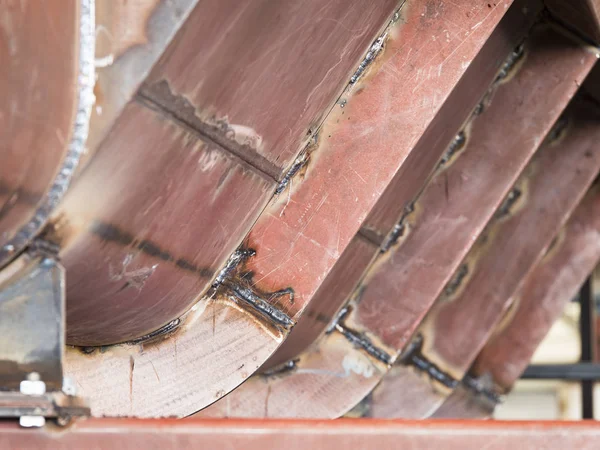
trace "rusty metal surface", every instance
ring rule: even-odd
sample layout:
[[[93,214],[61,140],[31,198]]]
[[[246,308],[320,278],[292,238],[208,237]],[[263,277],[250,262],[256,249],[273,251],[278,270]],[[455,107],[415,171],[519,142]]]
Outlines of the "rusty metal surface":
[[[534,158],[469,253],[447,288],[421,323],[403,358],[405,365],[396,365],[388,383],[383,383],[373,394],[370,414],[374,416],[397,417],[422,417],[433,413],[463,377],[504,313],[510,306],[510,299],[549,245],[563,223],[569,216],[600,169],[600,153],[594,144],[600,136],[599,111],[593,104],[579,98],[574,101],[564,117],[566,125],[557,139],[549,139]],[[407,394],[401,398],[393,396],[399,385]]]
[[[591,189],[558,235],[550,248],[511,300],[511,305],[472,365],[468,376],[476,378],[485,389],[498,394],[507,393],[525,369],[537,347],[562,312],[565,306],[574,296],[587,275],[591,272],[600,258],[600,189],[596,186]],[[433,417],[462,418],[488,417],[496,405],[461,384],[436,412]]]
[[[257,164],[246,150],[240,153],[230,140],[231,130],[219,128],[206,136],[204,127],[189,121],[144,90],[144,94],[124,109],[72,189],[60,211],[55,215],[50,237],[63,245],[61,255],[69,272],[74,274],[68,281],[69,310],[68,343],[82,345],[103,345],[130,340],[154,332],[177,318],[207,291],[218,272],[211,269],[223,266],[276,189],[275,183],[284,181],[284,176]],[[156,68],[156,77],[176,66],[177,81],[201,85],[207,67],[189,57],[190,47],[197,60],[210,55],[212,46],[218,56],[211,66],[210,79],[219,80],[220,95],[229,102],[221,114],[236,120],[231,126],[241,132],[252,127],[233,112],[237,106],[253,114],[247,120],[259,117],[278,127],[286,137],[289,126],[300,118],[312,121],[318,109],[320,114],[350,77],[350,71],[391,12],[396,1],[387,0],[367,16],[358,5],[328,4],[313,27],[312,10],[324,6],[316,0],[300,14],[283,14],[292,6],[268,1],[247,2],[243,9],[235,2],[199,2]],[[239,68],[247,66],[246,83],[254,78],[252,93],[261,99],[250,102],[241,92],[248,87],[221,51],[237,49],[239,43],[256,44],[261,41],[261,48],[248,48],[247,57],[272,59],[285,73],[265,83],[264,72],[272,69],[245,59],[238,61]],[[301,73],[289,64],[290,53],[287,46],[273,47],[289,38],[289,33],[302,35],[304,44],[318,46],[319,52],[305,52],[309,62],[293,56],[305,65]],[[175,152],[180,134],[188,141],[202,139],[221,151],[201,157],[194,172],[190,166],[193,156]],[[173,126],[168,130],[150,127],[143,140],[134,130],[147,124],[148,120],[131,118],[139,105],[153,109]],[[168,154],[163,151],[162,165],[168,160],[169,173],[141,171],[132,175],[138,159],[155,157],[159,144],[173,149]],[[129,69],[110,66],[115,76],[127,78],[130,83],[115,101],[113,116],[136,83],[124,75]],[[156,51],[144,47],[139,55],[124,53],[125,61],[136,61],[147,67]],[[229,170],[219,164],[211,166],[222,158],[234,161],[228,164],[242,169],[258,182],[238,180],[239,169]],[[256,29],[253,22],[268,12],[278,27]],[[306,140],[307,130],[300,127],[292,151],[296,154]],[[272,121],[271,114],[284,106],[288,123]],[[236,33],[226,33],[227,39],[220,39],[217,30],[233,26],[232,17],[236,20]],[[162,279],[159,290],[150,290],[156,283],[161,266],[170,273]],[[121,289],[122,279],[135,277],[134,288]],[[199,38],[193,33],[214,31],[212,39]],[[195,68],[180,72],[181,57]],[[184,187],[184,177],[193,174],[194,186]],[[101,236],[93,225],[98,223],[111,234]],[[336,61],[324,59],[329,53],[340,54]],[[203,52],[196,48],[198,41],[209,46]],[[124,146],[128,148],[125,165],[121,160]],[[199,189],[203,192],[191,204],[192,195]],[[300,32],[309,24],[313,33]],[[144,190],[132,193],[137,186],[145,186]],[[325,42],[321,39],[323,32],[330,36]],[[201,105],[209,111],[211,102]],[[265,114],[256,109],[262,104]],[[217,93],[213,86],[206,92]],[[201,224],[189,222],[192,217]]]
[[[541,26],[526,39],[522,56],[512,55],[509,61],[513,63],[512,72],[488,93],[473,115],[472,119],[458,135],[431,181],[402,220],[397,242],[363,281],[362,293],[352,320],[356,328],[363,329],[376,336],[394,353],[402,350],[429,308],[448,284],[470,247],[510,190],[517,178],[576,90],[577,86],[595,61],[595,57],[546,26]],[[579,63],[582,57],[587,64]]]
[[[268,254],[248,261],[257,279],[273,291],[289,284],[296,292],[294,305],[286,306],[286,310],[293,314],[310,298],[349,237],[358,227],[352,228],[347,224],[360,223],[362,206],[374,204],[373,190],[381,193],[385,174],[391,177],[424,132],[428,121],[436,115],[429,106],[412,103],[427,91],[439,108],[466,68],[460,61],[474,57],[493,28],[492,21],[498,21],[505,11],[478,10],[487,21],[486,29],[481,24],[464,40],[461,48],[465,53],[451,52],[450,57],[444,56],[452,43],[452,33],[448,39],[428,41],[430,46],[415,47],[415,43],[430,35],[432,24],[422,20],[422,14],[431,14],[436,10],[424,5],[401,10],[401,18],[389,32],[389,39],[375,71],[342,97],[342,102],[330,115],[319,135],[327,137],[312,155],[304,181],[291,192],[291,199],[282,198],[272,213],[259,220],[250,234],[249,242],[257,235],[260,239],[254,247],[260,250],[268,243]],[[223,401],[204,411],[200,415],[262,416],[337,417],[361,399],[349,395],[339,380],[363,369],[371,376],[385,371],[386,363],[371,360],[342,335],[337,333],[327,336],[328,347],[317,344],[313,351],[301,356],[296,370],[274,375],[273,383],[266,383],[260,375],[250,380]],[[344,185],[358,173],[361,181],[351,185],[349,197],[335,197],[331,191],[324,194],[319,187],[330,186],[335,180]],[[418,74],[411,62],[432,54],[431,66],[449,68],[443,79],[440,72]],[[474,10],[466,4],[445,5],[445,15],[436,16],[445,24]],[[319,207],[313,216],[307,214],[303,205],[316,203]],[[368,133],[361,132],[357,124],[372,124]],[[293,256],[289,264],[281,264],[281,254]],[[395,100],[382,109],[382,99],[388,99],[391,94]],[[406,71],[413,76],[398,79],[397,71]],[[382,114],[379,121],[373,121],[373,114],[378,111]],[[307,394],[300,399],[295,389],[304,390]],[[402,48],[414,47],[420,51],[402,52]],[[469,19],[478,23],[481,16],[469,15]],[[375,167],[372,163],[376,154],[381,156]],[[363,378],[363,382],[371,384],[372,379]],[[354,201],[355,209],[346,208]],[[317,395],[321,402],[313,401]],[[444,27],[434,27],[443,32]]]
[[[240,3],[234,0],[201,0],[150,75],[142,91],[148,97],[224,146],[246,158],[262,170],[279,180],[293,163],[299,151],[313,135],[343,87],[340,81],[348,81],[364,53],[401,1],[395,0],[336,0],[332,1],[312,0],[300,3],[271,0],[256,0]]]
[[[286,363],[296,357],[326,329],[345,299],[349,297],[364,271],[368,266],[378,249],[373,243],[365,239],[359,232],[352,240],[315,294],[314,299],[309,303],[300,320],[283,343],[274,354],[263,366],[260,370],[267,370]]]
[[[493,6],[467,4],[444,6],[448,19],[461,18],[467,13],[474,29],[447,35],[445,25],[434,29],[440,36],[418,51],[403,51],[431,34],[430,23],[422,17],[437,17],[443,2],[422,6],[392,23],[383,49],[357,80],[349,84],[338,105],[331,111],[319,132],[319,139],[309,145],[275,190],[276,196],[257,220],[244,243],[246,249],[234,254],[224,273],[216,274],[216,289],[203,299],[184,317],[153,343],[138,343],[95,349],[88,355],[74,348],[67,353],[67,371],[79,382],[94,406],[93,414],[138,415],[187,415],[220,398],[244,380],[261,365],[282,341],[354,235],[365,216],[466,69],[465,60],[472,60],[506,10],[509,0]],[[105,266],[121,267],[132,245],[138,257],[156,249],[143,244],[145,237],[125,229],[133,238],[113,261],[104,261]],[[153,263],[169,267],[168,251],[160,246]],[[432,70],[422,74],[412,63],[428,56]],[[147,297],[145,289],[140,296],[148,307],[157,298]],[[400,67],[410,75],[408,79],[396,75]],[[116,276],[130,274],[129,268]],[[92,169],[92,160],[83,175]],[[421,98],[431,99],[424,105]],[[179,120],[169,115],[168,120]]]
[[[84,148],[92,102],[94,27],[93,1],[86,0],[56,1],[39,4],[3,2],[0,23],[0,59],[3,63],[0,79],[0,127],[3,131],[0,141],[0,245],[0,266],[4,265],[25,247],[46,222],[48,216],[65,192]]]
[[[154,331],[189,309],[189,301],[195,299],[212,281],[267,202],[275,185],[272,181],[213,143],[201,139],[191,130],[181,128],[160,113],[137,103],[131,103],[124,110],[112,131],[66,198],[46,238],[61,245],[61,258],[69,274],[67,286],[67,343],[81,345],[101,345],[120,340],[130,340]],[[102,195],[93,195],[102,186]],[[148,131],[140,135],[140,128]]]
[[[507,55],[520,41],[529,29],[541,6],[539,2],[519,0],[511,7],[452,91],[431,124],[425,131],[364,222],[358,234],[372,243],[371,256],[375,257],[381,246],[386,246],[385,238],[394,228],[406,207],[419,191],[454,137],[457,132],[487,89],[501,67],[503,60],[499,55]],[[268,366],[282,363],[295,357],[319,336],[327,327],[349,295],[345,290],[325,288],[324,283],[309,306],[310,311],[305,314],[297,326],[269,362]],[[330,274],[326,283],[339,284],[343,281],[351,288],[359,279],[353,275],[358,272],[359,260],[349,253],[343,253]],[[363,273],[370,261],[366,256],[360,259]],[[335,281],[338,276],[341,280]]]
[[[242,448],[267,450],[280,448],[326,450],[337,447],[352,449],[376,448],[381,449],[436,450],[441,449],[481,450],[504,450],[509,447],[527,450],[562,450],[566,448],[577,450],[595,450],[600,444],[600,426],[592,421],[568,423],[564,422],[438,421],[360,421],[347,419],[335,421],[226,421],[204,420],[200,421],[95,419],[86,421],[81,421],[66,429],[24,430],[11,423],[0,423],[0,445],[7,448],[68,449],[90,448],[99,449],[173,449],[204,448],[219,449]]]
[[[472,375],[479,376],[489,373],[502,392],[506,392],[514,383],[526,367],[535,350],[555,320],[559,317],[568,301],[572,299],[588,274],[592,271],[600,256],[600,189],[596,186],[575,212],[565,228],[557,237],[557,242],[551,247],[539,266],[511,301],[511,307],[489,341],[480,353],[472,368]]]

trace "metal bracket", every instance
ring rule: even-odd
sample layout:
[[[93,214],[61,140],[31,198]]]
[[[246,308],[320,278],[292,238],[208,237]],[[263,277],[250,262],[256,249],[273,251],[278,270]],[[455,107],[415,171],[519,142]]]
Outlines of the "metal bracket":
[[[63,368],[65,325],[65,270],[53,257],[24,254],[0,272],[0,365],[0,418],[19,418],[22,427],[43,426],[46,418],[56,418],[60,425],[68,423],[72,417],[90,415],[90,409],[86,402],[77,396],[74,387],[69,381],[63,378]]]

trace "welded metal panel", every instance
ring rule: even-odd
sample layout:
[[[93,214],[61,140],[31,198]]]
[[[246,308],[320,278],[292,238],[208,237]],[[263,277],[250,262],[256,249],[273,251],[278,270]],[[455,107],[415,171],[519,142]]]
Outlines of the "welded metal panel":
[[[574,297],[582,283],[600,259],[600,190],[598,186],[593,186],[556,238],[546,254],[511,300],[511,305],[472,365],[468,375],[485,390],[497,395],[506,394],[526,368],[539,344],[563,311],[566,304]],[[435,413],[434,417],[462,418],[471,417],[487,417],[493,412],[494,402],[486,401],[485,396],[465,387],[463,382]]]
[[[579,202],[600,168],[600,153],[595,143],[600,137],[599,110],[588,102],[578,97],[563,116],[566,128],[562,127],[557,139],[549,139],[527,168],[463,262],[453,279],[420,325],[403,359],[406,364],[395,366],[389,383],[383,383],[373,395],[372,414],[376,416],[407,417],[422,417],[432,413],[458,384],[510,305],[512,296],[543,255],[553,238]],[[393,393],[402,385],[409,393],[394,405]]]

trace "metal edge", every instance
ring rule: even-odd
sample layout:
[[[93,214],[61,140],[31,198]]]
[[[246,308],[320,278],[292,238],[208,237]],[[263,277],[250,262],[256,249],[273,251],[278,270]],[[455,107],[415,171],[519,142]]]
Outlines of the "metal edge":
[[[18,230],[15,234],[0,250],[0,269],[5,266],[22,252],[30,242],[41,230],[48,220],[51,213],[58,204],[68,189],[80,159],[85,150],[85,144],[88,136],[91,111],[95,98],[93,91],[95,80],[95,0],[79,0],[79,71],[77,79],[78,90],[76,111],[71,138],[66,155],[52,184],[30,220]]]

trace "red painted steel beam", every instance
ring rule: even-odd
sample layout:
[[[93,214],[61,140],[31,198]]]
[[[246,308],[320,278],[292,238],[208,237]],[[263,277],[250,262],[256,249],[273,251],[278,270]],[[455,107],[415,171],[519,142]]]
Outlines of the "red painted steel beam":
[[[361,58],[397,6],[397,0],[355,0],[351,2],[312,0],[301,5],[270,0],[248,2],[201,0],[197,4],[151,72],[139,95],[119,109],[119,116],[67,196],[53,223],[52,240],[61,245],[61,257],[67,270],[67,342],[74,345],[97,346],[129,341],[153,332],[181,316],[204,294],[258,217],[299,152],[305,147],[345,86]],[[115,75],[127,79],[127,90],[134,89],[125,73],[116,71]],[[147,74],[152,57],[143,55]],[[167,86],[173,96],[165,97],[161,88]]]
[[[246,94],[256,100],[251,109],[239,103],[231,111],[260,122],[265,128],[220,120],[211,124],[212,104],[188,104],[185,98],[201,100],[219,92],[226,105],[230,93],[217,83],[214,91],[183,84],[173,105],[154,89],[167,84],[175,87],[182,74],[159,63],[156,69],[160,76],[138,97],[112,146],[98,151],[82,176],[96,177],[66,202],[64,222],[57,221],[57,235],[64,239],[63,259],[71,273],[69,308],[79,308],[71,323],[87,320],[89,331],[93,325],[99,344],[115,330],[133,336],[189,306],[187,314],[174,322],[178,330],[144,342],[66,352],[66,369],[92,401],[94,414],[139,415],[187,415],[220,398],[250,376],[283,341],[357,231],[365,217],[409,155],[504,14],[511,0],[476,6],[463,0],[452,3],[409,4],[389,25],[382,49],[358,64],[358,79],[349,73],[343,93],[318,129],[296,127],[287,110],[278,115],[283,105],[298,111],[297,102],[327,98],[319,89],[333,90],[329,81],[306,86],[304,66],[282,64],[284,72],[267,84],[262,78],[274,73],[258,63],[276,56],[286,63],[290,51],[277,45],[282,42],[298,43],[286,35],[298,28],[274,26],[272,30],[285,34],[279,39],[261,39],[260,31],[239,18],[239,26],[252,32],[242,43],[234,32],[215,43],[216,69],[225,53],[235,60],[237,45],[259,45],[262,53],[253,55],[258,64],[244,65],[249,75],[240,79],[278,92],[282,85],[292,88],[296,79],[304,94],[285,90],[286,96],[248,92],[236,85],[242,100]],[[189,24],[164,56],[201,74],[207,67],[187,57],[206,29]],[[343,17],[361,22],[363,35],[365,11],[329,2],[323,13],[338,5]],[[112,199],[91,196],[99,180],[113,178],[115,183],[106,180]],[[287,143],[290,126],[303,156],[295,160]],[[133,160],[143,160],[146,152],[164,160],[148,161],[149,169],[136,170]],[[300,16],[281,15],[295,26],[312,28],[314,17],[305,24]],[[322,71],[324,62],[310,60],[310,46],[301,50],[313,70]],[[257,252],[233,252],[244,235],[237,231],[250,230],[243,244]],[[369,29],[383,13],[369,2]],[[332,53],[347,56],[346,42],[329,35],[333,44],[343,46]],[[128,192],[125,183],[137,174],[138,193]],[[260,17],[255,4],[239,11],[251,18]],[[337,19],[322,27],[335,26],[339,34],[354,28],[342,27]],[[219,220],[218,207],[238,220]],[[70,342],[84,344],[91,335],[80,331],[79,338]],[[204,233],[197,221],[202,215],[211,234]],[[224,72],[223,79],[233,83],[241,80]],[[200,60],[213,54],[208,51],[192,55]],[[199,24],[217,10],[207,15],[195,14]],[[216,279],[218,288],[202,298]],[[323,57],[321,41],[314,56]],[[217,120],[228,112],[217,108]],[[289,161],[296,161],[288,171],[282,170]],[[189,177],[190,190],[180,186]],[[226,265],[238,271],[219,272]],[[127,151],[132,155],[107,156]],[[128,164],[113,163],[125,157]],[[195,110],[194,120],[186,114]],[[425,59],[427,68],[418,65]]]
[[[66,429],[23,429],[13,422],[0,423],[0,445],[4,448],[28,448],[60,450],[90,448],[101,450],[118,448],[124,450],[132,449],[183,450],[195,448],[225,449],[238,448],[262,450],[289,449],[329,450],[333,448],[356,449],[376,448],[380,449],[427,450],[451,449],[470,450],[505,450],[509,448],[524,450],[565,450],[596,450],[600,445],[600,425],[596,422],[552,422],[452,421],[398,421],[342,419],[334,421],[230,420],[162,420],[92,419],[78,422]]]
[[[526,43],[525,55],[489,94],[464,131],[464,142],[454,147],[414,204],[414,213],[407,216],[397,243],[380,253],[353,296],[346,315],[330,325],[331,332],[324,335],[290,364],[254,377],[224,399],[198,414],[203,416],[248,417],[335,417],[343,414],[366,396],[382,378],[402,351],[408,339],[453,273],[524,167],[595,61],[595,56],[549,27],[534,30]],[[539,137],[530,139],[532,133]]]
[[[600,110],[586,99],[576,98],[563,116],[566,126],[560,134],[546,140],[486,229],[470,251],[452,280],[417,329],[411,345],[403,356],[403,363],[395,366],[390,375],[374,392],[370,400],[370,415],[378,417],[425,417],[433,413],[444,401],[464,376],[510,305],[512,297],[541,258],[562,226],[574,210],[600,169],[600,150],[596,144],[600,138]]]
[[[387,247],[386,238],[395,227],[403,213],[423,187],[450,143],[468,118],[496,76],[506,56],[521,42],[536,18],[541,5],[538,1],[519,0],[513,4],[495,29],[447,98],[429,127],[421,137],[364,221],[355,239],[362,241],[362,245],[352,244],[352,249],[342,255],[328,276],[328,280],[319,289],[305,314],[273,357],[266,363],[265,367],[273,367],[296,357],[323,333],[339,309],[349,297],[351,291],[373,258],[379,253],[380,247]],[[423,26],[418,35],[426,39],[428,29]],[[339,285],[343,283],[345,289],[330,289],[329,284]],[[441,23],[446,19],[440,14],[439,19]]]
[[[556,238],[554,243],[511,300],[511,306],[480,353],[469,371],[469,376],[484,389],[499,397],[509,392],[529,363],[536,349],[552,326],[562,313],[566,304],[574,297],[587,276],[591,273],[600,259],[600,186],[596,185],[588,193]],[[441,418],[481,418],[490,416],[496,403],[462,382],[432,417]]]

